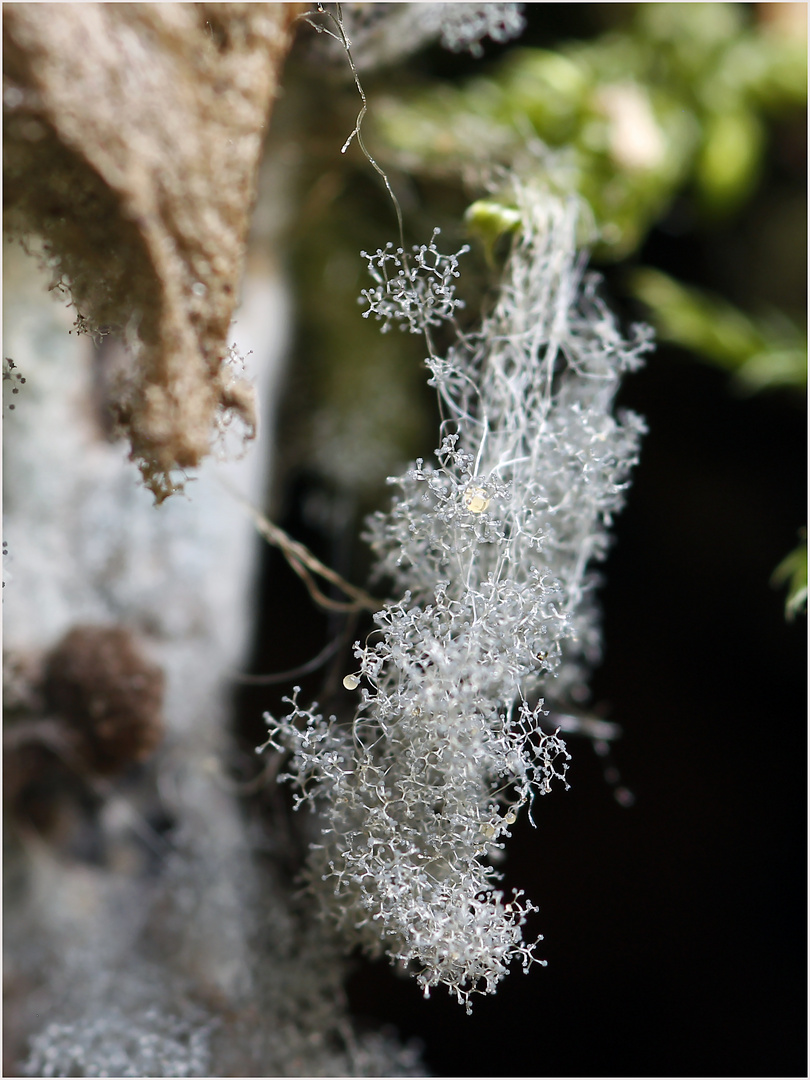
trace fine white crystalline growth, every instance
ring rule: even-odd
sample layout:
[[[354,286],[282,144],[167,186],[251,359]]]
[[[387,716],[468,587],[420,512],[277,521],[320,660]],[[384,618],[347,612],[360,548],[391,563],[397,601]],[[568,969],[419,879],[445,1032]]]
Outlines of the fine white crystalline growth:
[[[463,307],[463,301],[455,297],[456,280],[459,276],[458,257],[470,249],[465,245],[454,255],[445,256],[438,252],[435,241],[441,230],[435,229],[429,245],[414,246],[411,254],[407,256],[401,247],[396,248],[390,243],[372,255],[360,252],[368,263],[369,273],[377,283],[375,288],[361,290],[361,301],[365,300],[369,305],[363,316],[374,315],[377,320],[383,320],[382,332],[387,332],[393,323],[413,333],[425,333],[430,326],[438,326],[444,320],[451,320],[457,308]]]
[[[467,52],[478,59],[485,53],[482,43],[486,38],[501,45],[520,36],[525,28],[524,4],[495,2],[473,3],[435,3],[421,1],[417,3],[349,3],[324,5],[326,18],[320,22],[320,27],[331,29],[338,20],[353,51],[356,69],[363,73],[402,62],[407,57],[437,40],[441,46],[454,52]],[[333,38],[325,33],[313,49],[320,60],[334,63],[343,60]],[[316,26],[316,12],[311,12],[310,24]]]
[[[451,3],[442,5],[440,42],[444,47],[456,52],[468,51],[475,57],[483,54],[481,42],[486,36],[499,44],[520,36],[526,26],[522,12],[523,4],[490,2],[486,3]]]
[[[576,692],[600,645],[589,565],[605,555],[611,517],[621,506],[644,423],[634,414],[613,415],[613,402],[622,372],[638,367],[650,341],[641,327],[625,342],[575,247],[577,204],[515,181],[515,199],[522,223],[495,308],[475,335],[464,336],[441,358],[432,351],[428,362],[446,414],[435,464],[419,462],[395,482],[399,490],[390,511],[370,521],[370,540],[378,559],[378,573],[400,598],[375,615],[377,630],[355,649],[363,689],[353,723],[339,723],[291,700],[292,711],[283,721],[268,716],[269,745],[294,751],[289,773],[301,801],[312,800],[323,813],[322,839],[311,850],[309,881],[351,942],[407,964],[425,991],[444,983],[468,1006],[471,992],[493,992],[515,958],[527,968],[535,959],[521,932],[532,904],[499,891],[488,857],[508,833],[520,809],[564,777],[568,755],[559,736],[543,729],[543,691],[558,700]],[[403,318],[413,325],[414,291],[403,297]]]

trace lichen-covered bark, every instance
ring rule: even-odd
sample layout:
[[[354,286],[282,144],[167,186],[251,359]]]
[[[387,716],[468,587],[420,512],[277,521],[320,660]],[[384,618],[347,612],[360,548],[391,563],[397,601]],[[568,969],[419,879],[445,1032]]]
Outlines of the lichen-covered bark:
[[[4,349],[26,378],[5,417],[4,621],[7,797],[5,883],[6,1072],[10,1075],[392,1075],[419,1071],[412,1055],[380,1036],[354,1037],[343,998],[341,946],[314,917],[298,912],[285,872],[283,829],[260,830],[262,849],[234,791],[228,767],[234,752],[229,736],[231,675],[243,667],[254,611],[259,544],[250,518],[230,492],[260,503],[273,443],[273,417],[265,415],[259,438],[239,461],[205,461],[184,495],[155,508],[121,442],[109,441],[92,411],[94,358],[91,340],[68,335],[71,315],[48,295],[34,262],[11,245],[5,262]],[[244,287],[234,332],[263,402],[275,401],[289,320],[285,290],[271,269],[255,262]],[[137,695],[127,696],[124,684],[135,679]]]

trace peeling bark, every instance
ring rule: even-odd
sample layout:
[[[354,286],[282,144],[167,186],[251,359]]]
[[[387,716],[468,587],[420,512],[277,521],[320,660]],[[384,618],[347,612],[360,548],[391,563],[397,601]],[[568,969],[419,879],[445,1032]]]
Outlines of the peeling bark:
[[[240,416],[250,439],[256,429],[252,388],[235,380],[229,367],[227,333],[235,307],[264,136],[299,4],[19,4],[4,10],[4,201],[6,229],[15,235],[39,235],[54,278],[70,291],[80,329],[123,331],[132,345],[129,371],[118,387],[116,410],[145,481],[159,503],[178,487],[177,472],[197,466],[208,452],[218,412]]]

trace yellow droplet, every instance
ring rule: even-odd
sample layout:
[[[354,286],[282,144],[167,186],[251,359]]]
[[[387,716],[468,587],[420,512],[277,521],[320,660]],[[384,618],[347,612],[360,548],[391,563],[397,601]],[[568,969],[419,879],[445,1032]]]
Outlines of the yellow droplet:
[[[465,506],[471,513],[478,514],[484,512],[490,504],[490,500],[485,489],[480,487],[470,487],[465,491],[464,498]]]
[[[360,684],[360,680],[355,674],[348,674],[342,680],[344,688],[348,690],[354,690],[358,688]]]

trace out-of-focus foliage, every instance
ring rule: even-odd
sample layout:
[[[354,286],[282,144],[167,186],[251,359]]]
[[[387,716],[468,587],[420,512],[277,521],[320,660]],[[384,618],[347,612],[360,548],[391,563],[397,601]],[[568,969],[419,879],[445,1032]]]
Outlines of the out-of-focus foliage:
[[[535,48],[516,49],[494,70],[458,86],[445,83],[376,102],[372,119],[391,156],[410,171],[475,179],[482,171],[524,155],[533,138],[562,152],[551,180],[564,187],[574,186],[590,202],[600,228],[602,257],[621,258],[635,250],[681,188],[691,186],[706,214],[726,216],[747,198],[759,176],[765,141],[764,119],[770,114],[806,102],[807,65],[804,35],[786,23],[790,15],[761,12],[754,19],[745,5],[723,4],[640,4],[631,7],[628,25],[593,39],[565,44],[555,51]],[[759,5],[763,8],[802,8],[798,5]]]
[[[785,612],[787,620],[792,620],[798,612],[806,611],[808,586],[807,581],[808,559],[806,529],[802,529],[803,542],[798,545],[777,567],[772,577],[772,583],[777,586],[788,582],[788,595],[786,599]]]
[[[659,337],[688,349],[710,362],[733,373],[735,386],[745,392],[786,387],[800,393],[803,401],[807,386],[807,337],[783,314],[775,312],[768,318],[753,319],[722,299],[695,288],[687,288],[665,274],[649,268],[637,270],[631,277],[632,292],[651,309]]]
[[[631,276],[631,289],[651,310],[658,337],[692,351],[697,356],[732,373],[734,386],[746,394],[768,389],[788,389],[799,403],[806,401],[807,381],[807,340],[791,320],[782,313],[774,312],[768,318],[752,319],[726,301],[695,288],[687,288],[659,271],[643,267]],[[771,580],[774,585],[789,583],[784,615],[790,621],[807,607],[807,550],[806,533],[803,529],[804,539],[775,569]]]

